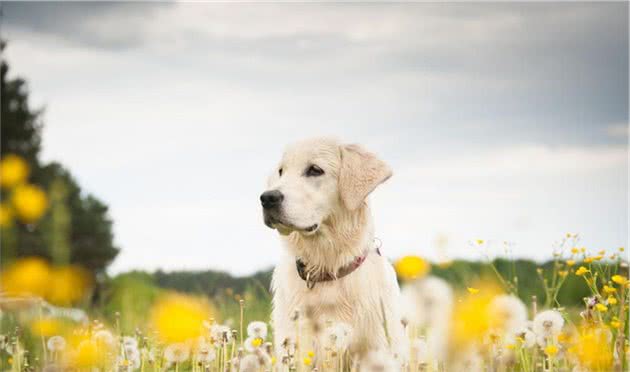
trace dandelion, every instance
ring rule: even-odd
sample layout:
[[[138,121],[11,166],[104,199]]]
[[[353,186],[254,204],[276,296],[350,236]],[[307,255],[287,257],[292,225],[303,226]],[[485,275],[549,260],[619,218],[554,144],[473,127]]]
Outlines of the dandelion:
[[[48,200],[44,191],[40,187],[33,185],[20,185],[14,189],[11,200],[15,211],[20,220],[25,223],[33,223],[40,219],[45,212],[48,206]]]
[[[303,362],[305,366],[310,366],[312,363],[312,358],[307,356],[303,358]]]
[[[195,359],[199,362],[205,363],[209,363],[215,360],[216,356],[216,352],[214,348],[209,345],[204,341],[199,343],[198,347],[195,354]]]
[[[396,361],[390,354],[390,353],[384,350],[375,350],[370,352],[361,360],[360,365],[360,371],[371,371],[388,372],[401,371],[400,367]]]
[[[584,327],[580,331],[574,352],[581,365],[590,370],[599,370],[603,371],[612,369],[613,351],[609,340],[611,336],[607,329],[599,327]]]
[[[78,368],[84,368],[93,367],[98,363],[100,359],[100,355],[97,346],[95,342],[91,340],[82,340],[78,345],[73,356],[72,364]]]
[[[3,270],[0,276],[0,283],[2,290],[12,295],[30,295],[42,297],[46,294],[48,288],[50,269],[47,263],[43,259],[35,257],[28,257],[20,260]]]
[[[12,188],[26,181],[30,171],[27,162],[22,158],[13,154],[7,154],[0,162],[0,185],[4,188]]]
[[[621,285],[626,285],[624,284],[628,283],[628,279],[620,275],[613,275],[611,279],[614,283]]]
[[[566,270],[562,270],[558,272],[558,275],[563,278],[567,276],[569,272]]]
[[[606,301],[609,305],[616,305],[618,303],[617,299],[613,296],[609,296]]]
[[[191,339],[197,338],[201,333],[204,320],[210,317],[210,310],[208,304],[196,298],[177,294],[170,294],[158,300],[152,309],[150,319],[153,326],[157,331],[159,336],[164,342],[171,343],[176,343]]]
[[[524,303],[518,298],[512,295],[500,295],[495,297],[490,304],[490,314],[494,327],[499,327],[511,333],[520,328],[527,322],[527,309]]]
[[[576,270],[575,274],[578,276],[581,276],[585,274],[590,272],[591,271],[586,268],[587,267],[581,266]]]
[[[247,351],[252,352],[261,347],[264,341],[263,338],[250,336],[244,342],[244,346]]]
[[[601,303],[597,303],[595,306],[596,309],[600,312],[606,312],[608,311],[608,307],[605,305]]]
[[[395,270],[400,278],[405,280],[409,280],[418,279],[423,277],[430,271],[430,266],[427,261],[420,257],[416,256],[405,256],[397,261],[394,265]]]
[[[351,326],[343,322],[339,322],[332,325],[328,327],[324,330],[324,340],[326,340],[326,345],[330,347],[336,351],[343,351],[348,348],[351,339],[352,331]]]
[[[537,337],[538,343],[542,346],[546,345],[546,340],[555,338],[560,333],[564,324],[564,320],[561,314],[555,310],[547,310],[541,312],[536,315],[533,321],[533,330]]]
[[[558,348],[556,345],[550,344],[551,345],[547,345],[544,350],[546,355],[547,355],[550,357],[554,357],[558,352]]]
[[[611,294],[616,292],[616,288],[606,285],[604,285],[602,291],[607,294]]]
[[[238,362],[239,364],[239,371],[242,372],[255,372],[259,371],[261,367],[261,363],[259,358],[255,355],[253,354],[249,354],[245,356]]]
[[[621,323],[617,317],[613,317],[613,318],[610,323],[610,326],[615,329],[619,329],[621,327]]]
[[[525,326],[520,329],[516,332],[516,337],[523,347],[528,348],[529,348],[533,347],[536,343],[536,336],[533,331],[529,328]]]
[[[267,335],[267,324],[263,322],[259,321],[254,321],[248,324],[247,330],[248,336],[262,339],[262,340],[266,339]]]
[[[77,266],[71,265],[72,266],[55,267],[51,268],[49,278],[48,288],[46,294],[46,299],[52,303],[57,305],[66,306],[73,304],[84,298],[89,289],[91,282],[87,271]]]
[[[210,335],[213,342],[223,343],[223,342],[227,343],[231,341],[231,337],[232,335],[231,331],[229,327],[224,325],[213,324],[210,328]]]
[[[571,249],[571,253],[574,254],[574,255],[579,253],[580,252],[579,248],[575,247],[574,247],[572,248]]]
[[[122,343],[124,347],[135,348],[139,347],[138,346],[138,342],[136,338],[135,337],[125,336],[122,339]]]
[[[65,339],[61,336],[57,335],[56,336],[50,337],[47,342],[46,345],[49,351],[54,352],[60,352],[64,350],[65,350],[67,344]]]
[[[52,318],[47,317],[47,318],[36,319],[31,323],[30,327],[33,334],[40,336],[46,337],[50,337],[54,335],[59,333],[62,324],[59,320]]]
[[[112,347],[115,345],[115,341],[114,337],[111,332],[105,329],[102,329],[95,332],[92,337],[99,347]]]
[[[164,358],[170,363],[180,363],[184,362],[188,359],[190,354],[190,350],[187,344],[183,343],[174,343],[167,346],[164,350]]]
[[[472,295],[479,293],[480,290],[476,288],[471,287],[467,287],[467,291],[471,294],[474,294]]]
[[[9,206],[5,203],[0,203],[0,227],[7,227],[11,226],[13,217],[13,212]]]

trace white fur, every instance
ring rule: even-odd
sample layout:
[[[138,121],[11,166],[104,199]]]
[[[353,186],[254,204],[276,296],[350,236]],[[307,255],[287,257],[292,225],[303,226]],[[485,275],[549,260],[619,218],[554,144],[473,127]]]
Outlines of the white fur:
[[[399,301],[400,292],[392,265],[375,251],[372,219],[365,197],[379,184],[385,181],[392,174],[387,165],[370,153],[355,145],[342,145],[333,139],[314,139],[301,142],[289,147],[268,183],[269,190],[280,190],[284,196],[281,226],[277,227],[287,248],[286,256],[275,268],[272,281],[274,342],[282,353],[281,346],[287,339],[294,343],[298,331],[302,350],[314,350],[317,355],[324,355],[323,348],[326,324],[344,322],[352,327],[349,351],[355,357],[364,356],[373,350],[391,350],[401,363],[406,361],[408,352],[407,339],[401,320]],[[367,251],[370,251],[365,262],[351,274],[334,281],[316,283],[314,289],[309,289],[297,273],[295,262],[298,256],[308,265],[307,270],[314,274],[325,272],[333,273]],[[317,177],[304,177],[304,170],[314,163],[326,173]],[[313,233],[301,229],[315,224],[319,227]],[[292,317],[297,310],[300,314],[299,329]],[[305,334],[311,334],[313,339],[305,342]],[[282,176],[278,171],[282,167]]]

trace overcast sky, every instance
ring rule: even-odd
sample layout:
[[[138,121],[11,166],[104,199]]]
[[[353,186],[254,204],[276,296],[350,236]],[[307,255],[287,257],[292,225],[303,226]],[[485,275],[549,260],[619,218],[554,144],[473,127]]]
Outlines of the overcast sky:
[[[513,255],[541,260],[550,256],[552,244],[568,232],[581,232],[584,245],[593,249],[626,247],[628,236],[628,3],[434,4],[348,4],[56,3],[4,3],[2,33],[9,43],[6,53],[13,74],[27,78],[34,106],[45,106],[42,159],[60,161],[70,169],[85,189],[110,204],[116,242],[123,249],[111,267],[113,273],[131,269],[223,269],[241,275],[272,266],[283,252],[276,233],[263,226],[258,198],[285,145],[299,138],[326,135],[364,144],[392,165],[394,176],[372,194],[372,208],[384,254],[392,258],[411,252],[436,260],[481,257],[466,242],[480,237],[494,242],[498,252],[503,240],[514,242]]]

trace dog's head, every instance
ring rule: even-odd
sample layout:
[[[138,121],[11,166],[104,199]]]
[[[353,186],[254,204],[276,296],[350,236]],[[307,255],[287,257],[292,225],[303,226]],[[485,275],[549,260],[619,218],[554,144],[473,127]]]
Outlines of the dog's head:
[[[318,138],[304,141],[294,144],[287,148],[280,163],[269,178],[267,190],[260,196],[265,224],[285,235],[295,231],[307,235],[315,234],[323,222],[340,210],[353,211],[360,208],[369,194],[380,184],[389,178],[392,173],[389,167],[373,154],[356,145],[343,145],[334,140]]]

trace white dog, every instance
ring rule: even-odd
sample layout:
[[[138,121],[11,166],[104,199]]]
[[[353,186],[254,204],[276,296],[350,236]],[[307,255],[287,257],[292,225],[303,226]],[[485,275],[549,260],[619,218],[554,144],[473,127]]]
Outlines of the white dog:
[[[348,349],[353,357],[360,357],[374,350],[384,351],[390,350],[399,363],[406,360],[408,351],[407,340],[401,318],[399,303],[399,289],[394,270],[386,258],[381,255],[374,242],[373,224],[366,198],[379,185],[392,175],[390,168],[373,154],[356,145],[343,145],[333,139],[312,139],[297,143],[289,147],[268,182],[268,190],[260,196],[265,224],[280,233],[288,249],[287,257],[275,268],[272,281],[273,299],[273,320],[276,347],[295,342],[298,332],[307,333],[296,326],[295,314],[308,318],[313,330],[313,345],[305,345],[300,336],[302,350],[315,350],[317,355],[322,355],[325,343],[319,331],[325,324],[345,323],[351,327],[351,336]]]

